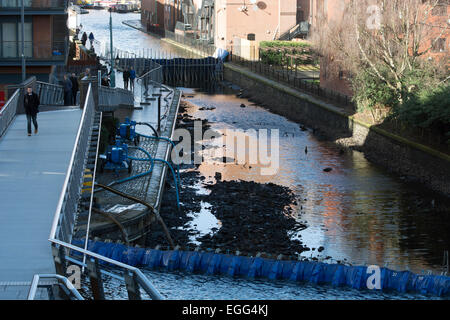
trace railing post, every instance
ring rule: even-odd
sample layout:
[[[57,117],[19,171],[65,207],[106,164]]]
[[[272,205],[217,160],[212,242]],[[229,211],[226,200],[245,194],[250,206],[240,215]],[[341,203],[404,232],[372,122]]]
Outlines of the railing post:
[[[161,114],[161,93],[157,94],[152,94],[153,97],[158,97],[158,115],[157,130],[159,134],[161,132],[160,128]]]
[[[66,276],[66,267],[65,250],[63,246],[57,246],[53,244],[51,247],[53,258],[54,256],[55,269],[56,273],[62,276]]]
[[[98,264],[98,260],[93,258],[91,258],[86,261],[87,265],[87,269],[89,274],[91,289],[93,296],[94,300],[105,300],[104,290],[103,283],[101,276],[101,273]]]
[[[87,96],[87,92],[90,84],[92,83],[92,87],[91,88],[94,100],[95,107],[97,110],[99,100],[98,97],[99,90],[98,89],[99,86],[97,76],[92,76],[94,77],[86,77],[81,80],[80,93],[80,108],[84,108],[85,101]]]
[[[124,273],[124,277],[128,295],[129,300],[141,300],[141,297],[139,285],[138,281],[137,281],[135,273],[134,273],[127,271]]]

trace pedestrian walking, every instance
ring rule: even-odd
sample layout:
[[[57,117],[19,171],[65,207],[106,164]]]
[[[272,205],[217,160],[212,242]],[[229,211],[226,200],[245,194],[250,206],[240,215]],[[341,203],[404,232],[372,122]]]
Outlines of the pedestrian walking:
[[[27,126],[28,136],[31,136],[31,123],[32,121],[35,129],[34,131],[36,135],[38,132],[37,114],[39,111],[39,107],[40,103],[39,96],[35,93],[33,91],[32,87],[28,87],[26,93],[24,97],[24,106],[27,119]]]
[[[133,92],[134,90],[134,81],[136,77],[136,72],[132,66],[130,69],[130,88]]]
[[[91,48],[93,48],[94,36],[92,32],[89,34],[89,39],[91,46]]]
[[[88,37],[85,31],[82,36],[81,41],[83,46],[86,46],[86,42],[88,38]]]
[[[124,71],[123,70],[123,75],[124,87],[127,91],[128,89],[128,88],[130,77],[130,72],[128,68],[126,67]]]
[[[72,105],[72,94],[73,96],[72,89],[72,83],[67,74],[66,75],[65,73],[63,82],[64,94],[64,104],[65,106],[69,106]]]
[[[72,73],[70,80],[72,84],[72,101],[74,105],[77,105],[77,93],[79,89],[78,79],[75,74],[76,73]]]

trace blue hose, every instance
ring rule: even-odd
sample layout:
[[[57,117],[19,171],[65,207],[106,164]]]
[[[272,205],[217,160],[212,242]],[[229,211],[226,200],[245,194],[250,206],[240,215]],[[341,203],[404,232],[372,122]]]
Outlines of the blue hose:
[[[175,148],[175,144],[171,139],[164,137],[154,136],[150,136],[139,133],[136,132],[136,134],[145,138],[160,140],[166,141],[172,144],[173,148]],[[177,170],[177,174],[178,180],[181,184],[181,180],[179,170],[179,165],[177,164],[176,166]]]
[[[168,165],[169,169],[170,168],[174,179],[176,191],[177,203],[178,210],[180,210],[180,205],[179,192],[177,178],[174,170],[171,164],[165,160],[161,159],[154,158],[155,161],[160,161]]]
[[[154,160],[149,153],[149,152],[144,149],[143,148],[130,146],[129,148],[136,149],[137,149],[145,153],[148,157],[149,158],[145,159],[136,158],[128,156],[128,158],[132,160],[143,161],[151,161],[151,167],[149,171],[133,176],[129,177],[119,180],[111,182],[108,186],[112,186],[114,185],[123,183],[149,174],[153,171],[154,165]]]
[[[137,158],[128,156],[129,159],[140,161],[150,161],[152,162],[151,167],[151,169],[147,172],[134,176],[126,178],[116,182],[117,183],[122,183],[140,177],[149,173],[153,170],[154,165],[154,161],[159,161],[164,163],[168,165],[171,170],[174,179],[176,191],[177,203],[178,210],[180,210],[180,204],[179,193],[177,177],[173,168],[171,164],[165,160],[154,158],[156,159],[151,158],[150,154],[144,149],[139,147],[128,147],[143,151],[148,157],[148,159],[142,158]]]

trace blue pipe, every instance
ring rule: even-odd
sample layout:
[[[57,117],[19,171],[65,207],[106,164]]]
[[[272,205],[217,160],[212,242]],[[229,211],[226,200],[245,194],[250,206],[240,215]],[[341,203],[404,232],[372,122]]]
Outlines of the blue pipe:
[[[169,169],[170,168],[174,179],[176,191],[177,203],[178,210],[180,210],[180,205],[179,194],[177,178],[175,174],[175,172],[171,164],[165,160],[163,159],[159,159],[155,158],[154,160],[156,161],[160,161],[168,165]]]
[[[171,170],[174,179],[176,191],[177,203],[178,210],[180,210],[180,204],[179,193],[177,177],[173,168],[171,164],[165,160],[154,158],[156,159],[151,158],[150,154],[144,149],[139,147],[134,147],[132,146],[128,148],[130,148],[137,149],[144,152],[148,157],[148,159],[138,158],[128,156],[129,159],[140,161],[152,161],[151,168],[148,172],[142,173],[138,175],[126,178],[116,182],[116,183],[120,183],[132,180],[136,178],[140,177],[149,173],[153,170],[154,165],[154,161],[159,161],[164,163],[168,165]]]
[[[132,160],[145,161],[151,161],[151,167],[149,171],[133,176],[129,177],[119,180],[111,182],[108,186],[112,186],[114,185],[123,183],[149,174],[153,171],[154,165],[154,160],[149,153],[149,152],[142,148],[138,147],[129,146],[129,149],[137,149],[145,153],[148,157],[148,159],[141,159],[128,156],[128,158]]]
[[[175,148],[175,144],[171,139],[164,137],[154,136],[150,136],[139,133],[136,132],[136,134],[145,138],[160,140],[166,141],[172,144],[173,148]],[[179,180],[181,184],[181,180],[179,170],[179,166],[178,164],[176,165],[177,169],[177,172],[178,182]]]

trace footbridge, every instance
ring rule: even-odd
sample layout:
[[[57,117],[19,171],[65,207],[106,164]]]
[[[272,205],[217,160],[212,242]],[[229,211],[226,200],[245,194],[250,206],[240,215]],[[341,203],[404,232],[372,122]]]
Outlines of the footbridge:
[[[93,289],[90,295],[96,298],[105,298],[101,277],[106,274],[126,284],[129,299],[147,298],[158,299],[162,297],[140,270],[88,250],[83,246],[72,245],[72,236],[81,206],[87,203],[90,211],[93,203],[93,181],[95,176],[103,112],[113,112],[121,107],[134,107],[135,95],[131,91],[100,86],[97,77],[85,78],[80,82],[80,106],[63,106],[63,90],[61,86],[40,82],[32,77],[20,85],[8,87],[8,101],[0,111],[0,299],[84,299],[72,283],[80,283],[81,274],[88,276]],[[38,117],[39,131],[29,137],[26,130],[27,119],[24,113],[23,100],[25,89],[30,86],[40,95],[41,105]],[[88,196],[82,197],[82,191],[86,191],[86,186],[90,186]]]

